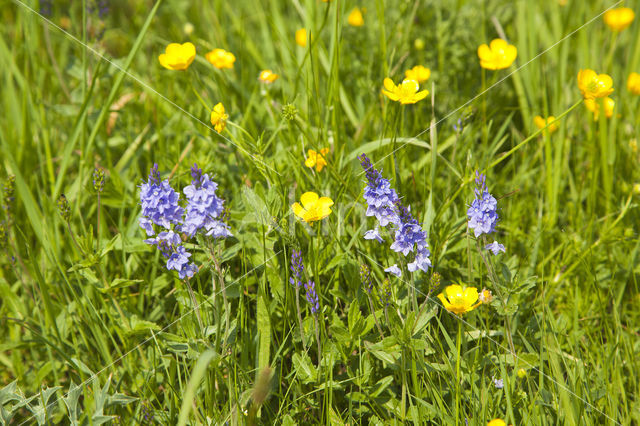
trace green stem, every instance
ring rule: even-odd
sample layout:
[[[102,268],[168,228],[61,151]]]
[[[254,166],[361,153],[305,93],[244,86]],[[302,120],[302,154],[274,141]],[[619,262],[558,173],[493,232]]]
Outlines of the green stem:
[[[455,422],[456,426],[460,425],[459,424],[460,412],[460,391],[461,393],[460,384],[460,369],[461,347],[462,323],[461,319],[458,319],[458,330],[456,346],[457,346],[456,374],[456,397],[455,418]]]

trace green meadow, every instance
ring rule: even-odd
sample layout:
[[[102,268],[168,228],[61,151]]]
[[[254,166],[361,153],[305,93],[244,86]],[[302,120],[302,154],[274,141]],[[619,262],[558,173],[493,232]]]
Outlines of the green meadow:
[[[258,425],[635,425],[640,424],[640,151],[640,33],[638,0],[236,0],[0,0],[0,425]]]

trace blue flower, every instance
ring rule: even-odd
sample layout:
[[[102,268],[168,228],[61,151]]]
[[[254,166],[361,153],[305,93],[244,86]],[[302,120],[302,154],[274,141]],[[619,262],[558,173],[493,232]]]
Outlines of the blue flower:
[[[395,204],[399,212],[400,224],[395,233],[395,239],[391,247],[391,249],[406,256],[409,252],[416,251],[415,260],[407,265],[410,272],[414,272],[419,269],[426,272],[431,265],[431,262],[429,258],[430,254],[427,243],[427,235],[418,222],[410,213],[410,209],[404,206],[399,201]]]
[[[367,185],[364,191],[364,197],[368,205],[366,213],[367,216],[375,216],[381,226],[386,227],[389,223],[394,224],[399,224],[399,219],[394,206],[398,198],[396,191],[391,186],[389,180],[382,177],[380,172],[373,167],[369,158],[363,153],[359,158],[364,169],[367,180]]]
[[[503,379],[498,379],[492,378],[495,388],[499,389],[503,389],[504,386]]]
[[[179,195],[171,186],[168,180],[159,182],[160,177],[156,163],[150,172],[148,182],[141,184],[140,203],[142,211],[139,221],[140,226],[145,230],[148,236],[152,236],[156,233],[153,228],[153,224],[163,227],[167,230],[171,230],[171,224],[175,225],[181,222],[184,210],[179,204]]]
[[[310,280],[306,284],[305,282],[306,298],[307,302],[309,303],[312,314],[316,314],[319,309],[319,301],[318,296],[315,289],[315,285],[314,281]]]
[[[301,255],[301,252],[293,249],[291,255],[291,263],[290,267],[292,275],[289,279],[290,284],[294,286],[294,287],[298,287],[302,285],[301,280],[302,274],[304,270],[304,266]]]
[[[175,247],[168,260],[166,266],[168,270],[172,269],[178,271],[180,279],[190,278],[196,273],[198,269],[196,265],[192,263],[189,263],[189,258],[191,255],[191,253],[187,252],[183,245]]]
[[[492,242],[494,243],[488,244],[485,247],[486,250],[490,250],[493,254],[493,255],[497,255],[501,252],[505,253],[506,251],[505,247],[501,244],[496,241]]]
[[[401,277],[402,273],[400,269],[396,264],[393,265],[385,269],[384,271],[392,274],[398,277]]]
[[[476,238],[483,234],[489,234],[494,232],[498,220],[497,207],[497,200],[487,191],[485,180],[485,176],[476,171],[476,179],[475,198],[467,211],[468,221],[469,228],[474,230],[474,234]]]
[[[195,164],[192,168],[192,184],[184,188],[183,192],[188,200],[187,211],[181,230],[191,236],[201,229],[205,229],[205,235],[217,238],[225,238],[232,235],[231,234],[227,225],[217,219],[222,213],[224,209],[223,205],[225,201],[216,196],[217,184],[211,180],[208,174],[202,174],[202,170]]]
[[[382,242],[384,241],[379,232],[379,228],[377,226],[375,229],[371,230],[367,230],[364,235],[364,239],[368,240],[372,240],[374,239],[378,241],[378,242]]]

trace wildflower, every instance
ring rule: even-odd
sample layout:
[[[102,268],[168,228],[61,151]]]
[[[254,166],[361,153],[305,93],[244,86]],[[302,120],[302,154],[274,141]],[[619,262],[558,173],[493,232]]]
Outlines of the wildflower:
[[[628,77],[627,83],[627,87],[628,91],[635,95],[640,95],[640,74],[635,72],[632,72]]]
[[[414,48],[417,50],[423,50],[425,47],[425,41],[421,38],[416,38],[414,41]]]
[[[373,167],[369,158],[363,153],[359,158],[362,166],[365,170],[365,175],[367,179],[367,187],[365,188],[363,196],[368,205],[366,213],[366,216],[375,216],[381,226],[384,227],[391,223],[399,225],[400,220],[395,209],[395,204],[398,199],[397,193],[391,186],[389,180],[383,178],[380,172]]]
[[[494,419],[489,422],[488,422],[487,426],[506,426],[506,423],[501,419],[498,418]]]
[[[615,101],[609,97],[605,97],[601,102],[593,99],[585,99],[584,102],[585,107],[593,113],[594,121],[597,121],[599,117],[600,107],[600,103],[602,103],[604,107],[605,115],[607,118],[611,118],[613,116],[613,112],[615,105]]]
[[[417,65],[410,69],[405,71],[405,78],[408,79],[417,81],[419,84],[429,79],[431,73],[430,69],[425,67],[421,65]]]
[[[480,45],[477,50],[477,54],[480,60],[480,67],[491,70],[498,70],[510,67],[517,57],[517,48],[513,45],[508,44],[504,39],[495,39],[490,42],[490,45],[484,44]]]
[[[158,57],[160,64],[164,67],[171,70],[186,70],[193,61],[196,55],[196,50],[194,44],[187,42],[183,44],[171,43],[166,47],[165,52]]]
[[[183,31],[185,34],[185,35],[189,36],[193,33],[194,29],[195,29],[193,24],[189,22],[186,22],[183,26]]]
[[[10,212],[14,199],[15,181],[15,175],[9,175],[3,185],[3,208]]]
[[[178,203],[179,195],[170,185],[168,179],[160,182],[160,178],[157,164],[154,165],[149,174],[148,182],[141,184],[140,201],[142,212],[139,221],[140,226],[145,230],[149,237],[155,234],[152,225],[155,224],[169,230],[171,226],[181,222],[184,210]]]
[[[297,44],[302,47],[306,47],[307,45],[307,32],[305,28],[300,28],[302,29],[297,30],[295,34],[295,38],[296,44]]]
[[[475,198],[467,211],[468,221],[469,228],[474,230],[475,238],[483,234],[488,234],[494,232],[498,220],[497,207],[497,200],[487,191],[485,180],[485,176],[476,171],[476,178]]]
[[[384,270],[384,271],[389,273],[398,277],[401,277],[402,273],[400,269],[396,264],[393,265],[385,269]]]
[[[592,99],[606,97],[614,91],[612,78],[606,74],[597,74],[593,69],[587,69],[583,70],[581,69],[577,75],[579,89],[585,99]]]
[[[494,240],[494,242],[490,244],[487,244],[485,247],[486,250],[490,250],[493,254],[494,255],[498,255],[500,252],[505,253],[506,251],[504,245],[501,244]]]
[[[298,287],[302,285],[300,280],[302,276],[304,269],[304,265],[302,259],[301,252],[293,249],[291,255],[291,263],[290,267],[292,275],[289,279],[290,284],[294,286],[294,287]]]
[[[265,84],[270,84],[272,83],[279,78],[279,75],[274,73],[270,70],[266,69],[268,70],[262,70],[260,73],[258,78],[260,82],[264,83]]]
[[[462,285],[454,284],[446,287],[444,293],[440,293],[438,297],[443,304],[445,309],[459,315],[469,312],[481,304],[478,301],[478,293],[476,287],[468,287],[463,289]]]
[[[9,241],[8,237],[9,233],[9,228],[6,222],[2,221],[1,223],[0,221],[0,250],[6,250],[8,246]]]
[[[390,280],[387,278],[385,278],[382,285],[380,293],[380,303],[388,307],[391,301],[391,295],[392,297],[391,291]]]
[[[315,284],[313,280],[309,280],[305,285],[306,295],[306,299],[310,306],[311,312],[312,314],[316,314],[319,309],[319,301],[318,296],[315,289]]]
[[[234,67],[234,63],[236,59],[235,55],[225,50],[220,48],[216,48],[206,54],[205,57],[213,66],[219,69],[231,69]]]
[[[311,168],[315,167],[317,172],[320,172],[327,164],[325,159],[325,155],[329,152],[329,148],[322,148],[319,153],[313,150],[309,149],[307,153],[307,158],[305,161],[305,166]]]
[[[287,104],[282,107],[282,111],[281,113],[284,119],[288,120],[286,121],[291,121],[295,119],[297,114],[297,108],[292,104]]]
[[[177,245],[175,249],[170,255],[166,266],[168,270],[175,270],[179,272],[179,279],[191,278],[198,270],[196,265],[192,263],[189,263],[189,257],[192,255],[181,245]]]
[[[214,107],[211,113],[210,121],[216,131],[220,133],[224,130],[226,126],[226,122],[229,116],[226,113],[223,103],[217,103]]]
[[[307,192],[301,195],[301,204],[297,202],[292,205],[292,209],[295,215],[301,218],[308,223],[321,220],[333,213],[330,207],[335,203],[330,198],[326,197],[320,197],[314,192]]]
[[[410,272],[414,272],[419,269],[426,273],[431,264],[430,257],[430,252],[427,246],[427,236],[416,219],[411,215],[409,208],[404,207],[398,200],[395,205],[399,213],[400,223],[395,233],[395,239],[390,248],[396,252],[401,253],[405,256],[410,252],[414,251],[414,247],[416,253],[414,261],[408,264],[407,267]]]
[[[95,190],[99,193],[101,193],[103,189],[105,180],[105,174],[103,169],[98,167],[97,166],[94,170],[93,177],[93,186]]]
[[[364,235],[364,239],[368,240],[372,240],[374,239],[378,241],[378,242],[382,242],[384,241],[379,232],[379,228],[377,226],[375,229],[371,230],[367,230]]]
[[[428,90],[419,91],[419,85],[417,81],[409,79],[404,79],[401,84],[396,86],[390,78],[384,78],[384,88],[381,92],[390,99],[401,103],[402,104],[413,104],[425,98],[429,94]]]
[[[373,289],[373,285],[370,268],[366,265],[361,263],[360,268],[360,275],[361,281],[364,287],[368,294],[372,294],[371,293]]]
[[[347,20],[349,25],[357,27],[363,26],[364,24],[363,12],[360,8],[356,7],[352,9],[348,16]]]
[[[484,289],[479,293],[478,298],[481,303],[486,304],[490,303],[493,299],[493,296],[491,291],[487,289]]]
[[[546,118],[546,119],[539,115],[534,117],[534,123],[539,129],[543,129],[546,127],[550,134],[554,132],[558,129],[558,127],[555,123],[555,119],[556,120],[554,116],[550,116]]]
[[[527,375],[527,371],[523,368],[519,368],[516,374],[519,379],[524,379]]]
[[[622,7],[618,8],[612,9],[606,12],[603,17],[605,23],[611,30],[615,32],[619,32],[627,28],[632,22],[634,20],[635,14],[633,10],[627,7]]]
[[[57,203],[59,212],[64,221],[68,223],[70,221],[71,213],[70,209],[70,205],[65,195],[61,194],[59,198]]]
[[[492,378],[494,385],[495,388],[498,389],[503,389],[504,387],[503,379],[498,379]]]
[[[429,288],[429,293],[430,295],[432,291],[440,286],[441,276],[438,272],[433,272],[432,276],[430,277]]]
[[[209,174],[202,174],[202,171],[195,163],[191,170],[192,180],[192,184],[182,189],[185,195],[188,203],[184,220],[182,227],[182,231],[191,236],[201,229],[205,229],[205,235],[217,238],[224,238],[232,236],[227,225],[219,219],[224,210],[224,201],[216,195],[218,185],[210,179]]]

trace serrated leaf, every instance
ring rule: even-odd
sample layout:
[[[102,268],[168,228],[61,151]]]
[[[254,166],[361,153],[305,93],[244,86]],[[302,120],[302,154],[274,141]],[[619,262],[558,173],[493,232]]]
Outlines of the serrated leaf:
[[[293,355],[292,360],[298,378],[304,383],[310,383],[316,381],[316,370],[311,361],[308,355],[304,353],[301,355],[297,353]]]
[[[364,327],[362,316],[358,302],[354,299],[351,304],[348,313],[348,318],[349,332],[352,338],[358,338]]]

